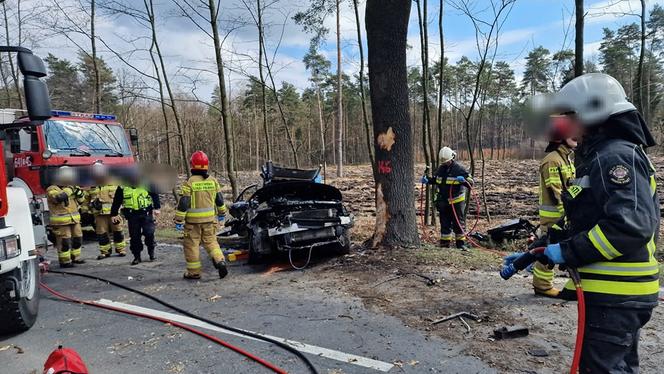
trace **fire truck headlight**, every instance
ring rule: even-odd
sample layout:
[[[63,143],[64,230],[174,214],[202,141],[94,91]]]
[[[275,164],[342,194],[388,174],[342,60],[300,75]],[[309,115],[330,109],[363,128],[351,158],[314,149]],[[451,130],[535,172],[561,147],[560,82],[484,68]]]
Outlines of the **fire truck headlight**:
[[[6,257],[7,258],[12,258],[18,256],[20,253],[20,249],[16,235],[12,237],[9,237],[2,239],[4,249]]]
[[[52,156],[52,152],[49,150],[47,150],[42,153],[43,160],[44,159],[48,159]]]

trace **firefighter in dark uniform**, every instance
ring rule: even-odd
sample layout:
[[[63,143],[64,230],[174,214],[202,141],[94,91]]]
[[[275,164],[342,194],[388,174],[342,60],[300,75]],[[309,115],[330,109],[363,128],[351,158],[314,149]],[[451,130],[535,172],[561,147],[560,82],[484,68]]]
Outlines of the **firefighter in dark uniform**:
[[[462,165],[455,161],[456,153],[450,147],[442,147],[439,152],[439,157],[441,164],[432,178],[425,176],[422,177],[422,183],[437,186],[437,192],[435,201],[440,217],[441,231],[441,235],[439,243],[440,247],[450,247],[453,239],[455,241],[456,247],[460,249],[466,249],[465,224],[465,205],[467,188],[473,185],[473,179]]]
[[[649,320],[658,300],[659,284],[658,263],[654,257],[659,227],[660,214],[653,166],[643,150],[655,144],[654,140],[642,118],[633,105],[627,101],[625,91],[616,79],[604,74],[590,73],[576,78],[564,86],[551,100],[551,110],[560,113],[568,113],[571,122],[580,128],[582,138],[576,153],[576,177],[562,196],[566,218],[564,238],[557,243],[550,234],[553,243],[546,247],[545,254],[550,262],[577,269],[580,274],[586,302],[586,324],[580,368],[581,373],[635,373],[639,372],[638,345],[640,330]],[[571,299],[575,297],[573,284],[568,282],[561,294],[563,298]]]
[[[146,183],[141,183],[136,172],[133,172],[130,176],[128,185],[122,186],[118,186],[115,193],[111,209],[112,223],[119,224],[122,220],[118,213],[122,205],[122,212],[127,221],[130,238],[130,250],[134,257],[130,265],[136,265],[142,261],[141,254],[143,247],[142,237],[144,237],[150,261],[155,261],[155,247],[156,245],[154,237],[155,229],[155,219],[160,213],[160,202],[159,195],[152,190]]]

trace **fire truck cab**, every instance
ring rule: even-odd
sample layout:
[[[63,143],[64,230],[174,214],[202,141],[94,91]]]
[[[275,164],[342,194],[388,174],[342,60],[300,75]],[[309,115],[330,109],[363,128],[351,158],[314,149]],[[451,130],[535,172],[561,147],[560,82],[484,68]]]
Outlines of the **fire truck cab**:
[[[134,164],[132,145],[136,146],[137,137],[133,130],[126,131],[113,115],[83,113],[55,110],[51,112],[51,118],[36,125],[26,117],[18,117],[11,126],[5,127],[6,136],[4,142],[4,158],[10,181],[9,185],[24,188],[29,199],[37,248],[47,246],[48,206],[46,196],[46,188],[52,184],[54,173],[61,166],[66,165],[75,169],[83,186],[93,184],[89,172],[91,166],[96,163],[102,163],[110,169],[121,168]],[[83,225],[92,224],[92,216],[82,211]]]

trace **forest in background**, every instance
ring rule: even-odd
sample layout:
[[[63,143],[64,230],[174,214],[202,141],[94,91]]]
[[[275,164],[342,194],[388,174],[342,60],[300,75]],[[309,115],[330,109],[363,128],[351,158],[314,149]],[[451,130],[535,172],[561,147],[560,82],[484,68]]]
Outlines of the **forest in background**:
[[[360,26],[360,8],[366,4],[357,0],[312,0],[305,3],[299,13],[284,15],[283,23],[295,23],[311,35],[311,46],[302,59],[309,74],[310,86],[302,90],[287,81],[278,81],[273,57],[280,45],[265,43],[265,28],[278,33],[284,27],[264,24],[264,14],[279,8],[279,1],[240,0],[241,9],[230,19],[219,12],[220,2],[212,0],[155,1],[85,0],[66,1],[44,0],[15,0],[2,3],[3,38],[7,44],[48,46],[49,37],[63,37],[79,50],[77,59],[62,58],[56,47],[44,57],[49,71],[48,84],[54,109],[115,114],[125,126],[139,129],[141,161],[168,163],[185,173],[187,156],[196,149],[206,150],[216,171],[229,175],[235,193],[234,171],[256,169],[267,159],[283,165],[306,167],[327,164],[327,173],[343,174],[343,165],[372,163],[374,138],[372,126],[370,94],[366,67],[365,32]],[[515,0],[489,1],[491,7],[480,7],[472,0],[441,0],[433,10],[430,1],[415,0],[411,12],[416,12],[420,34],[421,65],[408,67],[408,86],[412,135],[416,161],[435,165],[439,146],[451,145],[476,169],[475,158],[497,159],[538,156],[541,151],[525,129],[525,100],[534,94],[557,90],[574,76],[576,58],[574,48],[574,16],[568,18],[564,45],[557,51],[538,46],[527,52],[523,76],[518,79],[510,62],[498,59],[500,34],[514,4]],[[584,72],[602,71],[619,79],[658,137],[662,140],[662,90],[664,83],[664,9],[657,4],[647,12],[644,0],[640,12],[624,15],[636,21],[617,28],[605,28],[598,54],[592,59],[583,59]],[[160,25],[176,17],[209,37],[209,54],[214,62],[207,71],[180,68],[175,76],[167,66],[160,46],[170,41],[160,39]],[[339,43],[339,31],[325,29],[323,19],[338,16],[340,12],[355,14],[358,72],[345,72],[319,51],[322,42]],[[450,61],[445,56],[443,13],[449,10],[464,14],[475,31],[478,53]],[[119,18],[143,26],[145,35],[125,36],[132,53],[117,51],[96,33],[96,26],[106,20]],[[23,108],[14,56],[0,55],[0,107]],[[227,37],[239,29],[254,28],[259,56],[233,51],[236,57],[259,68],[248,71],[228,59]],[[217,87],[210,97],[198,97],[196,91],[180,83],[185,76],[194,87],[204,73],[214,78]],[[430,59],[429,29],[439,29],[441,60]],[[123,68],[111,69],[108,59],[119,60]],[[244,79],[244,84],[229,84],[231,75]],[[342,59],[340,47],[336,58]]]

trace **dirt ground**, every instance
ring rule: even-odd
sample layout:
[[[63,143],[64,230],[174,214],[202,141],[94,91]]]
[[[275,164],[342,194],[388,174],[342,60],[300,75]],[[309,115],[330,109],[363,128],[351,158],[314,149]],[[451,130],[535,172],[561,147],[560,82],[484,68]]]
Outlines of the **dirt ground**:
[[[321,275],[313,278],[317,286],[357,297],[372,310],[397,317],[407,325],[454,343],[461,353],[477,357],[503,373],[557,373],[566,371],[571,360],[576,328],[576,303],[533,297],[530,276],[526,271],[505,282],[498,275],[502,258],[494,253],[477,249],[464,252],[453,249],[439,249],[425,241],[420,249],[374,250],[363,248],[362,243],[371,236],[374,221],[373,183],[370,166],[349,166],[344,178],[329,178],[327,182],[341,189],[347,205],[355,216],[356,224],[353,230],[354,251],[346,257],[324,261],[311,269]],[[483,233],[489,227],[514,218],[526,218],[536,223],[537,205],[537,161],[530,160],[512,161],[487,161],[485,177],[475,176],[476,180],[486,180],[486,198],[492,218],[491,224],[482,216],[476,229]],[[660,372],[664,350],[664,315],[659,307],[642,333],[640,350],[643,373]],[[528,337],[507,340],[494,340],[492,330],[506,326],[523,326],[529,329]],[[432,326],[434,320],[463,311],[478,315],[479,322],[466,318],[467,327],[459,318]],[[246,185],[259,180],[257,173],[240,173],[240,185]],[[497,250],[508,251],[523,247],[524,243],[516,242]],[[165,224],[171,215],[168,202],[160,221]],[[433,242],[437,238],[436,227],[427,228],[427,235]],[[555,283],[560,288],[568,278],[561,272]],[[659,192],[664,191],[663,175],[658,178]],[[664,166],[664,158],[654,158],[657,167]],[[414,183],[413,194],[419,199],[419,186]],[[419,165],[414,173],[420,176],[424,167]],[[162,230],[162,235],[168,235],[168,230]]]

